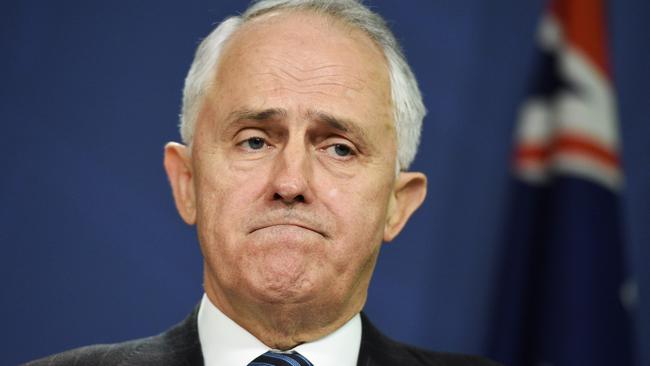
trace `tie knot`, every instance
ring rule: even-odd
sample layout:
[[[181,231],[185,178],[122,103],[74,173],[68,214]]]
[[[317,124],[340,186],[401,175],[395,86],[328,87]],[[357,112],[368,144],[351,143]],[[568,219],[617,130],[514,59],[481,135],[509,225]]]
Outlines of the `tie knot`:
[[[313,364],[303,356],[296,352],[292,353],[280,353],[271,351],[267,351],[267,352],[258,357],[247,366],[313,366]]]

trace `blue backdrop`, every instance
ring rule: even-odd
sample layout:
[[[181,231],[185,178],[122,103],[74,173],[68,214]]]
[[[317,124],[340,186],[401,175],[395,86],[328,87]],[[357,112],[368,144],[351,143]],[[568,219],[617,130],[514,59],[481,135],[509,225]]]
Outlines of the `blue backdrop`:
[[[193,228],[186,227],[177,216],[162,166],[163,143],[179,139],[176,127],[183,81],[198,41],[220,20],[245,8],[247,1],[73,1],[2,1],[0,13],[0,115],[2,123],[0,151],[0,227],[2,291],[0,310],[3,364],[12,364],[89,343],[112,342],[154,334],[182,319],[200,299],[202,263]],[[370,3],[390,21],[418,77],[429,112],[425,122],[421,148],[413,168],[429,174],[429,198],[398,239],[383,248],[366,310],[377,325],[395,338],[433,349],[486,354],[490,341],[490,325],[498,284],[499,264],[503,254],[512,130],[519,103],[523,100],[534,55],[534,34],[544,1],[494,0],[433,1],[429,0],[375,0]],[[609,4],[612,53],[622,132],[626,185],[622,194],[627,263],[640,284],[636,326],[642,365],[650,365],[650,311],[650,151],[650,21],[650,2],[639,0],[614,1]]]

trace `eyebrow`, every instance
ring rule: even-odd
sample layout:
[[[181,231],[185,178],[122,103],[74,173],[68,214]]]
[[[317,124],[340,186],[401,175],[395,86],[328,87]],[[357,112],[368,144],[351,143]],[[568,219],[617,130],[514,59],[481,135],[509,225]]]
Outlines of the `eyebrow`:
[[[358,123],[346,118],[339,117],[327,112],[313,109],[308,109],[306,115],[308,120],[317,124],[323,124],[336,131],[356,137],[357,142],[363,146],[367,146],[368,140],[367,135],[364,130],[359,127]],[[242,108],[231,112],[227,117],[228,125],[232,126],[242,121],[251,121],[262,122],[283,119],[287,117],[288,113],[284,108],[270,108],[261,110],[257,110],[248,108]]]
[[[327,124],[330,127],[336,130],[347,133],[352,129],[354,129],[354,124],[344,119],[336,117],[328,113],[320,111],[312,110],[308,110],[307,115],[310,120]]]
[[[231,122],[235,122],[245,120],[262,121],[278,119],[284,118],[287,114],[286,110],[279,108],[273,108],[261,110],[256,110],[244,108],[236,110],[230,113],[227,120]]]
[[[307,113],[308,118],[318,123],[323,123],[327,125],[331,128],[339,131],[343,133],[350,134],[358,138],[364,145],[367,141],[367,134],[360,128],[358,124],[351,120],[344,118],[338,117],[326,112],[309,109]]]

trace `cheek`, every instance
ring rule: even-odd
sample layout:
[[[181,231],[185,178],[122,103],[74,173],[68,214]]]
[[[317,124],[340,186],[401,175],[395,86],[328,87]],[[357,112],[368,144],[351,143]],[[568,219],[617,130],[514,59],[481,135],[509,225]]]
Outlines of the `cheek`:
[[[214,163],[204,167],[202,172],[218,172],[209,174],[204,173],[200,175],[197,188],[198,198],[198,217],[197,224],[199,232],[206,238],[206,242],[215,247],[215,243],[226,245],[242,235],[242,231],[250,217],[252,207],[264,194],[265,183],[263,173],[252,175],[248,172],[243,172],[236,169],[232,169],[227,165]]]
[[[324,195],[324,202],[336,221],[342,243],[342,256],[349,255],[358,251],[363,253],[365,248],[371,251],[380,243],[383,233],[383,227],[386,217],[388,197],[388,189],[379,185],[365,182],[347,182],[343,184],[333,184],[323,189]]]
[[[239,164],[231,162],[224,154],[217,154],[208,162],[204,164],[201,170],[201,175],[199,183],[200,193],[204,193],[203,197],[210,196],[217,199],[210,202],[205,202],[205,204],[220,210],[228,211],[233,208],[238,209],[243,206],[247,206],[254,200],[262,196],[268,180],[268,167],[264,165],[248,166],[243,167]]]
[[[338,188],[330,188],[327,193],[327,196],[328,200],[335,200],[337,199],[339,195],[339,191]]]

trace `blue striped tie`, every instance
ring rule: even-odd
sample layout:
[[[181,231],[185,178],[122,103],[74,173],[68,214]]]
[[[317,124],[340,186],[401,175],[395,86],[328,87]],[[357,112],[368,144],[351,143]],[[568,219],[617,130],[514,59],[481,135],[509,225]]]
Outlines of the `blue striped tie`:
[[[313,366],[313,364],[303,356],[296,352],[292,353],[280,353],[268,351],[254,360],[247,366]]]

